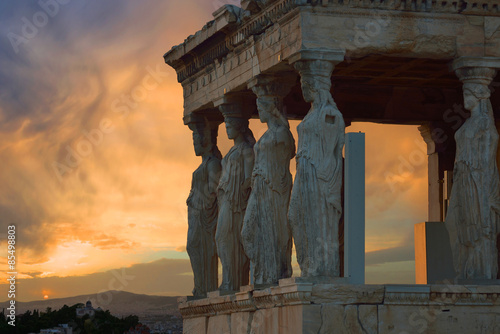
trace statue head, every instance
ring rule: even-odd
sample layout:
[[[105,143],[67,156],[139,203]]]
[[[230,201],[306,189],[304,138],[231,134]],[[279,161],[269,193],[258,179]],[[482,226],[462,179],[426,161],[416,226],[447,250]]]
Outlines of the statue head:
[[[257,99],[257,104],[259,115],[260,121],[263,123],[269,123],[273,119],[275,119],[287,127],[289,127],[288,121],[281,111],[283,107],[283,100],[279,97],[268,95],[264,96],[259,96]]]
[[[252,145],[256,143],[252,132],[249,128],[249,122],[247,118],[239,117],[233,117],[227,116],[226,118],[225,116],[226,131],[229,139],[233,140],[237,139],[239,135],[243,136],[244,140]]]
[[[201,118],[199,117],[188,123],[189,128],[193,131],[193,144],[196,156],[202,156],[213,155],[221,158],[221,154],[217,146],[218,122],[210,122],[205,118]]]
[[[310,60],[306,61],[298,62],[294,65],[301,75],[301,84],[304,100],[309,103],[321,102],[326,99],[328,99],[328,94],[331,98],[330,90],[331,86],[331,74],[333,71],[334,66],[331,62],[322,60]]]
[[[257,106],[259,114],[260,121],[263,123],[268,123],[271,117],[276,117],[278,113],[282,103],[280,98],[268,95],[270,96],[261,96],[257,98]]]
[[[481,110],[488,113],[491,106],[489,100],[490,94],[489,85],[496,74],[496,69],[485,67],[463,67],[456,70],[456,74],[463,83],[464,104],[464,108],[472,112],[477,110]]]

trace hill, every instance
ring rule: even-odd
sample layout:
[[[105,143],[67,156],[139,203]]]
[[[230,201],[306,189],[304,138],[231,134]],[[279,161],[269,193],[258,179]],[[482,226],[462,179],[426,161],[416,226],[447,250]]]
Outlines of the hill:
[[[136,315],[141,319],[162,318],[168,315],[173,315],[180,317],[177,307],[177,297],[156,296],[150,295],[136,294],[128,292],[111,290],[103,293],[90,295],[81,295],[72,297],[44,300],[25,302],[16,302],[16,313],[21,314],[27,311],[37,309],[44,312],[49,307],[53,310],[59,309],[65,305],[71,306],[80,303],[84,304],[90,299],[94,308],[100,307],[104,310],[109,310],[112,315],[119,317],[131,315]],[[4,302],[0,302],[0,308],[8,308],[8,301]]]

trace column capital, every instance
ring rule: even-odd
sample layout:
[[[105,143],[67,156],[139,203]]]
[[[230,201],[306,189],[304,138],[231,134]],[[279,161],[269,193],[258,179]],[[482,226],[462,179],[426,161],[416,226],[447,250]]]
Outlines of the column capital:
[[[222,123],[223,122],[223,118],[212,111],[214,110],[212,109],[208,110],[205,111],[207,112],[195,112],[183,115],[183,119],[184,125],[194,124],[199,123],[206,123],[208,122],[212,124],[216,124],[218,125]]]
[[[345,51],[341,50],[317,49],[305,49],[293,54],[287,58],[290,65],[294,65],[297,61],[313,61],[318,60],[327,61],[335,65],[339,63],[344,61]]]
[[[480,84],[488,86],[495,77],[498,69],[500,69],[500,58],[496,57],[459,57],[452,64],[452,68],[463,83],[471,83]]]
[[[208,125],[208,129],[213,130],[218,129],[218,126],[223,122],[222,118],[215,118],[208,114],[194,113],[190,113],[192,114],[185,115],[183,118],[184,125],[186,125],[193,131],[201,132],[205,131],[207,125]]]
[[[430,125],[426,123],[418,127],[418,131],[419,130],[422,137],[427,145],[427,155],[432,155],[430,154],[436,153],[436,145],[432,137],[431,129]]]
[[[225,95],[218,99],[214,101],[214,106],[218,108],[224,117],[250,118],[253,113],[256,109],[255,98],[251,94],[246,95]]]
[[[247,87],[252,90],[257,97],[267,96],[271,96],[280,98],[284,98],[288,94],[295,84],[298,76],[294,73],[287,73],[282,75],[274,74],[262,74],[255,77],[248,83]]]
[[[483,68],[483,67],[496,69],[500,69],[500,57],[459,57],[453,61],[452,65],[452,69],[455,71],[462,68],[470,67],[474,68],[475,67]]]

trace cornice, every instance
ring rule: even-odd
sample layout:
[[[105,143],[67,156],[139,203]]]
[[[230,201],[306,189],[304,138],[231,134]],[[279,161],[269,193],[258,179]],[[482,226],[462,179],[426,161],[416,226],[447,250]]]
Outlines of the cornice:
[[[213,297],[189,301],[185,298],[179,301],[179,310],[184,318],[208,317],[210,316],[240,312],[245,312],[278,307],[327,303],[333,303],[339,305],[401,305],[424,306],[433,305],[500,306],[500,286],[496,285],[485,286],[457,285],[360,285],[340,284],[309,284],[299,283],[267,288],[262,290],[252,290],[221,297]]]

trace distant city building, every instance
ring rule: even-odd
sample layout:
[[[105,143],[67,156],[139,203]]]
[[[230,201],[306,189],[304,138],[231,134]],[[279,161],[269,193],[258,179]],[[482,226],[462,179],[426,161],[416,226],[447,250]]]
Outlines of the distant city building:
[[[151,332],[148,326],[142,324],[138,324],[133,328],[131,328],[123,334],[151,334]]]
[[[86,315],[89,315],[89,317],[93,317],[95,314],[95,310],[92,306],[92,305],[91,301],[87,301],[85,307],[79,307],[76,309],[76,313],[77,317],[81,317],[80,318]]]

